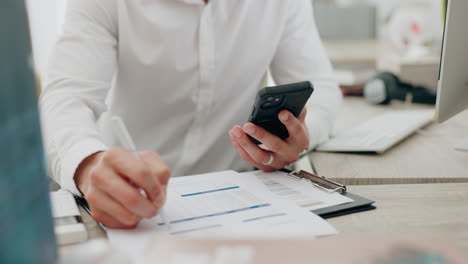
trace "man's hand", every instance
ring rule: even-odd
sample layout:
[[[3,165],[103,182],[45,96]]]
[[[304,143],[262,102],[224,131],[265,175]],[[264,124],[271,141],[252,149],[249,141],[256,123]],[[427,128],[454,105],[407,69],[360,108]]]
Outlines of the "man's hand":
[[[85,159],[78,168],[75,174],[75,181],[78,187],[85,197],[89,204],[94,219],[112,228],[134,228],[142,218],[150,218],[155,216],[164,203],[166,194],[165,187],[170,176],[170,170],[161,160],[158,154],[149,151],[139,153],[141,160],[137,159],[128,151],[118,148],[113,148],[107,151],[94,154]],[[140,190],[144,190],[147,195],[143,195]]]
[[[284,110],[279,113],[279,119],[287,128],[289,136],[285,141],[262,128],[251,123],[247,123],[242,129],[239,125],[234,127],[229,132],[232,144],[239,153],[243,159],[258,168],[264,171],[272,171],[283,168],[288,164],[297,161],[299,155],[309,146],[309,136],[307,128],[304,121],[308,110],[304,109],[298,118],[288,111]],[[256,139],[263,144],[263,148],[258,146],[249,139],[247,134]]]

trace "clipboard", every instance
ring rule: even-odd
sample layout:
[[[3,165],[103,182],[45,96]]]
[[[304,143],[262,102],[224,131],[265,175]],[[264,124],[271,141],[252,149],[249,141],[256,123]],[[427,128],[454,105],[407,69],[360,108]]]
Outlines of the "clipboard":
[[[336,192],[355,201],[348,203],[324,208],[311,211],[325,219],[346,215],[361,212],[372,210],[378,208],[373,204],[376,202],[363,197],[347,192],[346,186],[335,181],[333,181],[323,176],[319,176],[309,172],[302,170],[294,171],[283,169],[280,171],[287,173],[290,177],[295,178],[300,180],[304,179],[309,181],[316,187],[327,192],[332,193]]]
[[[305,179],[311,182],[314,186],[330,193],[337,192],[355,201],[352,202],[310,211],[325,219],[366,211],[373,210],[377,208],[377,207],[373,205],[375,201],[370,200],[361,196],[347,192],[346,186],[322,176],[318,176],[312,173],[303,170],[293,171],[286,169],[281,169],[280,171],[289,175],[290,177],[298,179]],[[91,213],[87,201],[82,197],[74,196],[77,203],[80,205],[91,215]],[[103,225],[99,223],[105,230],[107,229]]]

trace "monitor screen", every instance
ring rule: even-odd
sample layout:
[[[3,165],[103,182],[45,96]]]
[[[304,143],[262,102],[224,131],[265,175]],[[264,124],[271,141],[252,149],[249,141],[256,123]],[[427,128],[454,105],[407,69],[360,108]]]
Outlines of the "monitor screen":
[[[35,80],[32,68],[31,52],[28,26],[24,1],[14,0],[2,0],[0,4],[0,150],[0,263],[54,263],[56,259],[56,246],[49,198],[48,181],[45,168],[44,156],[39,118]]]
[[[443,41],[439,81],[437,96],[437,109],[436,114],[438,122],[443,122],[455,116],[468,108],[468,53],[466,52],[468,45],[468,32],[466,12],[468,8],[468,1],[464,0],[449,0],[447,7],[447,13]]]

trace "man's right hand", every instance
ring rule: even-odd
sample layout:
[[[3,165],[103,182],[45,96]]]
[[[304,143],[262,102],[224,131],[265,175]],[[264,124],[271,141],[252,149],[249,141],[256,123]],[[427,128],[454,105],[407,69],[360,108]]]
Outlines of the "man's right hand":
[[[88,157],[81,163],[76,172],[74,178],[76,185],[84,195],[89,205],[94,219],[111,228],[134,228],[142,218],[150,218],[155,216],[163,205],[165,201],[166,193],[166,187],[170,174],[170,170],[161,160],[158,154],[150,151],[139,153],[141,160],[137,159],[128,151],[118,148],[113,148],[107,151],[96,153]],[[148,197],[145,197],[139,190],[144,190]]]

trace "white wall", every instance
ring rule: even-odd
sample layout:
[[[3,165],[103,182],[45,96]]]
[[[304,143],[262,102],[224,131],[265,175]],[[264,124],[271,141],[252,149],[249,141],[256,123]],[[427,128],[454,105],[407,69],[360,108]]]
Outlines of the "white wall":
[[[36,69],[37,74],[43,78],[47,67],[50,52],[55,43],[63,21],[63,17],[65,10],[66,0],[26,0],[28,9],[32,41],[33,52]]]

